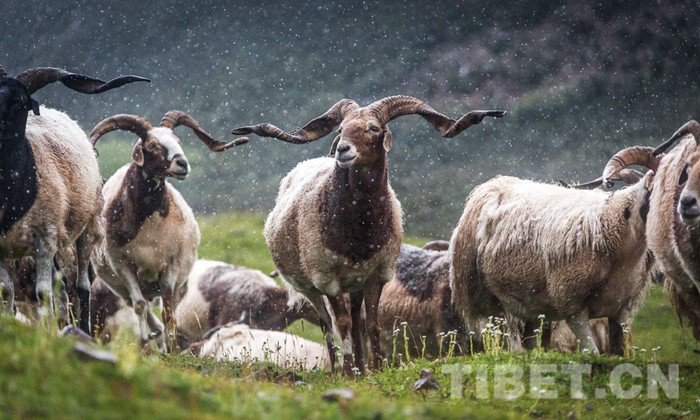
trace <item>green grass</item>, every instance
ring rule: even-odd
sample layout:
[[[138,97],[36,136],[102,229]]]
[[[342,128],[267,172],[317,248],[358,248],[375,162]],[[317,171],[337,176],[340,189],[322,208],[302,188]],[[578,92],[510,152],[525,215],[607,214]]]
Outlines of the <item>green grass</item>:
[[[42,329],[23,326],[5,317],[0,317],[0,417],[17,418],[53,417],[110,418],[343,418],[563,418],[694,418],[700,417],[700,358],[691,351],[698,346],[687,332],[681,329],[661,288],[654,285],[633,326],[634,345],[639,348],[631,358],[535,352],[519,354],[497,353],[430,361],[418,359],[353,380],[322,372],[285,372],[262,363],[247,365],[200,360],[186,355],[156,356],[142,354],[134,347],[119,340],[109,348],[120,358],[116,364],[80,360],[73,352],[73,341],[50,334]],[[200,218],[203,236],[200,256],[249,266],[267,271],[272,267],[261,236],[262,216],[242,214]],[[678,398],[668,398],[662,389],[658,399],[647,398],[646,365],[657,362],[666,376],[669,364],[679,364],[680,374]],[[511,401],[495,398],[494,366],[523,370],[523,396]],[[611,374],[620,363],[631,363],[644,373],[643,379],[623,376],[623,386],[641,385],[641,396],[628,400],[619,399],[610,392]],[[464,386],[452,397],[449,376],[442,373],[443,365],[457,365],[488,371],[488,398],[480,398],[475,374],[464,375]],[[531,397],[531,365],[553,365],[552,384],[543,388],[557,392],[558,399]],[[591,374],[582,375],[582,389],[587,399],[571,399],[571,377],[561,369],[573,363],[591,365]],[[440,389],[423,395],[410,390],[422,368],[431,368],[440,384]],[[338,403],[324,401],[322,397],[327,390],[351,387],[355,395],[352,400]],[[316,326],[297,323],[289,328],[320,341]],[[603,398],[596,398],[596,389],[604,390]],[[422,244],[422,238],[412,238],[413,243]]]

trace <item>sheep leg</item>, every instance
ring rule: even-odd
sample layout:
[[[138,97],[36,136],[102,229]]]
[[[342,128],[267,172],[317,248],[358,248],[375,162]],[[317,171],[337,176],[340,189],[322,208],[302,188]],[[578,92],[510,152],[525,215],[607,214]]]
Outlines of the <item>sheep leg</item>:
[[[355,366],[360,372],[365,373],[364,361],[363,348],[363,338],[365,330],[365,326],[362,317],[362,313],[363,291],[358,291],[350,294],[351,312],[351,333],[353,348],[353,352],[355,356]]]
[[[340,334],[342,345],[341,349],[343,356],[343,371],[344,375],[350,378],[353,377],[353,357],[352,350],[353,348],[351,334],[351,317],[348,312],[344,296],[342,293],[336,296],[327,296],[329,302],[335,316],[337,326]]]
[[[90,316],[90,283],[88,275],[89,259],[88,235],[87,230],[80,235],[76,241],[77,278],[76,280],[80,314],[79,319],[79,327],[86,333],[91,335]]]
[[[13,314],[15,306],[14,303],[14,284],[7,270],[4,262],[0,260],[0,297],[2,300],[1,304],[3,304],[3,312]]]
[[[549,322],[541,323],[539,319],[537,320],[528,320],[524,322],[524,328],[522,340],[524,349],[530,350],[538,347],[536,330],[540,329],[539,334],[541,337],[541,342],[540,344],[542,349],[550,349],[551,333],[551,327]]]
[[[39,240],[37,246],[37,251],[35,255],[36,273],[36,296],[41,307],[47,306],[47,315],[50,321],[54,319],[54,304],[53,281],[53,261],[56,250],[43,240]]]
[[[627,322],[629,318],[629,311],[622,309],[616,316],[608,318],[608,333],[610,350],[611,354],[623,356],[625,348],[624,337],[624,332],[622,324]]]
[[[539,326],[537,321],[529,320],[525,320],[523,329],[522,338],[522,343],[525,350],[531,350],[537,347],[537,339],[535,329],[536,329],[536,325]]]
[[[148,342],[151,329],[150,329],[148,321],[149,314],[151,311],[147,301],[143,296],[143,295],[137,280],[134,274],[127,270],[119,270],[118,275],[121,279],[128,293],[127,303],[134,308],[135,311],[139,320],[139,325],[141,336],[141,344],[144,345]]]
[[[305,295],[318,314],[320,327],[325,339],[327,348],[329,353],[329,358],[331,369],[332,371],[335,367],[336,355],[333,340],[333,333],[332,320],[330,315],[328,312],[323,300],[322,295],[308,291]]]
[[[174,314],[174,290],[173,283],[169,282],[165,282],[161,287],[163,303],[163,309],[162,316],[165,327],[165,342],[167,349],[172,351],[177,350],[177,342],[176,338],[177,332]]]
[[[578,340],[580,340],[582,350],[588,350],[593,352],[596,354],[600,354],[593,338],[593,334],[590,326],[588,317],[586,313],[581,313],[571,317],[566,320],[568,326],[574,333]]]
[[[380,332],[378,320],[378,312],[379,304],[384,282],[378,278],[371,278],[365,283],[364,290],[364,298],[366,318],[368,336],[372,353],[372,365],[374,370],[378,370],[380,367],[381,354],[380,341]]]
[[[72,323],[70,308],[70,299],[68,294],[66,280],[55,258],[54,259],[54,270],[53,274],[54,286],[54,290],[58,290],[59,300],[59,311],[60,315],[59,320],[59,327],[61,328]]]

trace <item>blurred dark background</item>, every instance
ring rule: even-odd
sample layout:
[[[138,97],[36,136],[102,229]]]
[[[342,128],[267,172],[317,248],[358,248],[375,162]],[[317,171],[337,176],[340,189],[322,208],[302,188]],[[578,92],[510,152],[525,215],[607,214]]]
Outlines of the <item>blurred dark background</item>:
[[[435,238],[448,236],[458,220],[467,194],[474,186],[500,173],[547,181],[581,181],[597,177],[607,159],[618,149],[633,144],[657,145],[688,119],[698,118],[700,63],[699,3],[695,1],[602,1],[592,4],[538,0],[516,2],[436,1],[170,1],[83,2],[55,0],[15,2],[3,8],[0,30],[3,41],[0,62],[11,76],[32,67],[53,66],[105,79],[128,73],[151,77],[151,84],[135,84],[97,96],[80,95],[57,84],[40,90],[34,97],[42,104],[66,111],[88,131],[103,118],[118,113],[136,113],[156,123],[170,109],[186,110],[214,136],[229,140],[231,128],[267,121],[291,132],[345,97],[364,105],[390,95],[403,94],[422,98],[439,111],[455,118],[475,108],[504,108],[510,112],[503,120],[488,120],[452,139],[443,139],[419,116],[406,116],[389,123],[395,138],[390,157],[391,182],[404,207],[407,233]],[[297,162],[327,153],[332,136],[309,145],[293,145],[252,136],[249,144],[217,155],[209,153],[186,127],[177,129],[193,167],[192,176],[183,182],[172,181],[199,214],[233,211],[269,212],[280,180]],[[135,136],[114,133],[104,137],[98,145],[105,176],[129,161]]]

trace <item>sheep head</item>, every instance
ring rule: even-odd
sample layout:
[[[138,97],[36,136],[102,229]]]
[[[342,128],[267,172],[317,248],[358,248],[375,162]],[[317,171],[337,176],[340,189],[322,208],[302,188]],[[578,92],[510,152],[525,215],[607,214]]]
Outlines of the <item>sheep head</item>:
[[[697,142],[700,137],[700,125],[696,120],[691,120],[685,124],[678,130],[674,134],[669,141],[674,140],[687,135],[692,135],[695,143],[695,148],[686,159],[684,168],[682,170],[678,183],[682,187],[679,198],[677,209],[678,214],[683,223],[689,226],[696,226],[700,224],[700,183],[700,149]]]
[[[146,174],[154,177],[163,178],[169,176],[183,181],[190,173],[190,166],[182,148],[179,138],[174,134],[173,129],[178,126],[183,125],[190,127],[201,141],[207,145],[210,150],[218,152],[249,142],[247,138],[239,138],[227,143],[215,139],[205,132],[192,117],[181,111],[174,110],[166,113],[158,127],[154,127],[150,122],[143,118],[135,115],[121,114],[106,118],[95,126],[90,135],[90,139],[94,147],[99,138],[106,133],[119,129],[129,131],[137,135],[140,140],[135,144],[132,154],[133,162],[141,167]]]
[[[331,152],[340,167],[371,164],[384,158],[386,152],[391,148],[392,142],[391,133],[386,124],[399,116],[417,114],[425,119],[444,137],[452,137],[475,124],[479,124],[486,116],[503,117],[507,112],[499,110],[472,111],[457,120],[446,117],[419,99],[406,96],[391,96],[375,102],[365,107],[360,107],[355,101],[344,99],[338,102],[322,115],[312,120],[302,128],[290,134],[270,124],[261,124],[233,129],[233,134],[238,135],[253,133],[265,137],[272,137],[287,142],[298,144],[314,141],[325,136],[338,127],[339,134],[332,143]]]

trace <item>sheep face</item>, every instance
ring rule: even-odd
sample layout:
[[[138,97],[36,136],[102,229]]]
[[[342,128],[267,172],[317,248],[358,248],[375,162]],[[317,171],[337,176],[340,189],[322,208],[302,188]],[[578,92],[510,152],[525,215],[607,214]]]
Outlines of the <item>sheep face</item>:
[[[339,139],[334,156],[338,165],[343,168],[348,168],[354,165],[372,165],[385,158],[385,153],[391,148],[392,138],[391,133],[386,126],[379,121],[376,117],[366,110],[357,110],[365,112],[355,112],[348,116],[341,124],[339,128]]]
[[[622,211],[622,217],[626,222],[621,225],[628,229],[627,237],[632,239],[628,243],[643,243],[646,239],[645,234],[647,217],[649,210],[650,197],[655,173],[650,171],[645,174],[644,179],[637,184],[630,187],[630,193],[622,195],[621,198],[625,202],[620,206],[611,206],[610,209],[618,209],[615,211]]]
[[[686,225],[693,226],[700,224],[700,204],[697,199],[700,199],[700,163],[700,150],[695,150],[688,158],[679,180],[680,185],[684,185],[681,191],[677,207],[677,211],[681,221]]]
[[[185,180],[190,171],[190,166],[185,156],[179,140],[170,129],[162,127],[157,127],[150,130],[148,136],[145,140],[141,140],[135,145],[132,157],[135,163],[143,168],[144,172],[152,176],[161,177],[171,176],[179,180]]]
[[[20,82],[12,78],[0,78],[0,138],[5,139],[18,136],[19,132],[24,134],[29,110],[33,110],[35,114],[39,114],[38,107],[38,103],[32,99],[27,88]]]

